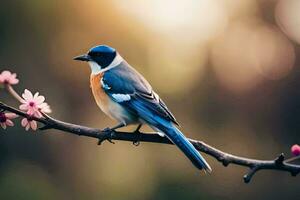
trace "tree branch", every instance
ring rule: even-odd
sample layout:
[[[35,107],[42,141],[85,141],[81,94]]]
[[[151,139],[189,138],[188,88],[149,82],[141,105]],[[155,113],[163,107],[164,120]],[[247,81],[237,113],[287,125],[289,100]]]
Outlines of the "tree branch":
[[[0,102],[0,109],[11,112],[23,117],[30,118],[39,122],[45,125],[39,129],[41,130],[54,129],[63,131],[67,133],[75,134],[81,136],[85,136],[95,138],[99,140],[99,144],[106,140],[110,141],[115,140],[128,141],[136,143],[137,142],[148,142],[164,144],[173,144],[167,137],[162,137],[157,134],[149,133],[145,133],[135,132],[131,133],[119,131],[103,130],[88,127],[69,123],[58,120],[44,114],[44,118],[37,118],[29,116],[25,113],[13,107],[3,104],[5,103]],[[205,153],[213,157],[220,162],[225,166],[232,164],[243,166],[249,168],[248,173],[244,177],[244,183],[250,183],[251,179],[256,172],[260,170],[276,170],[289,172],[292,176],[296,176],[300,171],[300,165],[288,163],[283,154],[281,154],[274,159],[270,160],[261,160],[251,159],[243,157],[237,156],[224,152],[209,145],[201,141],[199,141],[192,139],[188,139],[194,146],[197,150]]]

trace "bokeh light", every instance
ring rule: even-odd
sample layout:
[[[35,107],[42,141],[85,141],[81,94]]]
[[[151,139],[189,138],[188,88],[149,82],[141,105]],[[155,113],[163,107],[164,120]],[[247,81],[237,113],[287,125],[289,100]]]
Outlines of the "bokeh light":
[[[168,37],[177,37],[181,36],[181,39],[186,40],[188,39],[196,41],[200,39],[206,40],[212,38],[226,27],[227,21],[227,14],[223,4],[221,4],[216,0],[188,0],[184,1],[178,0],[162,0],[164,1],[156,0],[148,1],[130,0],[125,1],[115,1],[116,6],[119,7],[121,12],[129,14],[145,23],[154,32],[162,33],[168,35]]]
[[[242,91],[251,89],[266,78],[269,79],[279,79],[287,75],[288,73],[294,65],[295,59],[295,55],[294,48],[287,38],[280,32],[276,28],[268,26],[262,22],[257,20],[246,21],[239,21],[231,25],[226,33],[216,40],[212,48],[212,60],[215,72],[220,81],[229,89],[236,91]]]

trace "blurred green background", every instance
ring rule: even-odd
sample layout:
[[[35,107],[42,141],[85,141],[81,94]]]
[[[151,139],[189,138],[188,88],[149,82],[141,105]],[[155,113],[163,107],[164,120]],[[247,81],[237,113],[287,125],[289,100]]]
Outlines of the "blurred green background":
[[[299,46],[300,40],[300,0],[151,0],[147,1],[133,0],[91,0],[87,1],[29,0],[2,0],[0,10],[0,71],[7,69],[17,73],[21,83],[15,89],[21,93],[25,88],[44,94],[53,111],[52,116],[70,122],[101,128],[113,125],[113,121],[104,116],[95,104],[89,88],[89,69],[87,65],[73,61],[73,57],[86,51],[94,45],[105,44],[115,47],[125,59],[148,79],[181,123],[183,132],[189,137],[202,140],[226,152],[257,159],[273,159],[282,151],[290,158],[290,145],[299,142],[300,90]],[[101,146],[96,145],[96,140],[62,133],[55,130],[43,132],[26,132],[18,125],[0,133],[0,199],[149,199],[284,199],[299,198],[299,177],[295,178],[284,172],[262,171],[257,173],[250,184],[244,184],[242,178],[248,169],[237,166],[224,167],[212,158],[205,156],[215,171],[210,175],[199,172],[174,146],[142,143],[138,148],[127,142],[105,143]],[[0,94],[1,101],[17,106],[16,102],[2,90]],[[133,130],[134,126],[126,129]]]

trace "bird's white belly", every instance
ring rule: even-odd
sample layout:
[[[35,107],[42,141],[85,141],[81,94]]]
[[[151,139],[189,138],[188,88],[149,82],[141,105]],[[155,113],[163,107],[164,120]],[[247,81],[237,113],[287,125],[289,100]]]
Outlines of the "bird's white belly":
[[[108,99],[107,106],[105,106],[101,105],[101,101],[99,107],[100,107],[102,111],[113,119],[114,119],[125,124],[131,124],[135,121],[128,111],[127,111],[119,104],[115,102],[108,97]]]

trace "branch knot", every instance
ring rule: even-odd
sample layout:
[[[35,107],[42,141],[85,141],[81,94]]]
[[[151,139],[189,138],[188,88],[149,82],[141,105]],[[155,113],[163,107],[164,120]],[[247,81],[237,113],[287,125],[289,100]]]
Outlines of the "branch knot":
[[[275,164],[278,165],[283,165],[283,160],[284,162],[285,157],[283,153],[281,153],[275,160]]]

